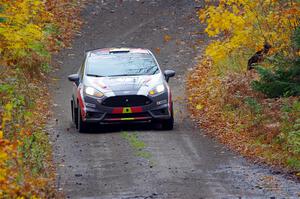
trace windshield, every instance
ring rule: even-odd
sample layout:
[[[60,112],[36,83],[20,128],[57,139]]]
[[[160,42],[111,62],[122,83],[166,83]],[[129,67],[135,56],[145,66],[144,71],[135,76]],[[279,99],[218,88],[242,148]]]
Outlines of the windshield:
[[[89,76],[100,76],[98,77],[107,76],[123,76],[150,75],[157,74],[159,71],[158,67],[152,55],[143,53],[116,53],[114,54],[108,54],[98,55],[94,57],[90,57],[87,61],[87,70],[86,74]]]

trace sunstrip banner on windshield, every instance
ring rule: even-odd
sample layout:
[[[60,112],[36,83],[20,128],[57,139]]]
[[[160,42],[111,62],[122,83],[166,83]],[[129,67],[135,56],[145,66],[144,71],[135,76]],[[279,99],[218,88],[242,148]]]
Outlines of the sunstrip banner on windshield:
[[[112,112],[114,114],[126,114],[135,113],[139,113],[143,111],[142,107],[117,107],[119,108],[114,108]]]

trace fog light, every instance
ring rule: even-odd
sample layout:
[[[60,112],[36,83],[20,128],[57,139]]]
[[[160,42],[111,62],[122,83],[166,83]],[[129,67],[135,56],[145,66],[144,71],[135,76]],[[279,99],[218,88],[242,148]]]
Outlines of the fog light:
[[[159,101],[158,100],[157,105],[160,105],[168,103],[167,99]]]

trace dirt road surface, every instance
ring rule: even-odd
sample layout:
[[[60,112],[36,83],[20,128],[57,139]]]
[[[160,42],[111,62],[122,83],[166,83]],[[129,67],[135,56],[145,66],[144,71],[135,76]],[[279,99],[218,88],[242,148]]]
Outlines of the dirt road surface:
[[[263,167],[249,163],[242,158],[211,139],[204,136],[203,132],[195,127],[188,115],[185,105],[185,75],[196,63],[195,58],[200,52],[207,40],[204,36],[203,29],[197,21],[195,7],[204,5],[190,0],[96,0],[84,9],[82,13],[85,23],[82,29],[75,38],[71,48],[65,50],[55,57],[54,61],[62,67],[53,74],[57,80],[52,87],[54,115],[49,125],[54,145],[54,154],[58,170],[57,189],[65,194],[65,198],[144,199],[156,198],[181,199],[208,198],[290,198],[297,198],[300,191],[300,185]],[[175,101],[175,127],[173,131],[157,131],[150,126],[133,125],[121,126],[107,126],[102,129],[97,129],[90,133],[82,134],[78,133],[71,122],[70,101],[72,84],[66,79],[68,75],[76,72],[82,63],[84,51],[89,49],[120,46],[148,48],[153,51],[163,69],[174,69],[177,73],[176,78],[171,79],[170,83]],[[140,148],[131,142],[139,143]]]

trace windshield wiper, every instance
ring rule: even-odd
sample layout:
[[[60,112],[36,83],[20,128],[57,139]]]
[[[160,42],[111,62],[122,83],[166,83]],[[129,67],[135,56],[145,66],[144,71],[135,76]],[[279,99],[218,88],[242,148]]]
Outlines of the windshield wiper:
[[[87,74],[87,76],[98,77],[104,77],[104,76],[93,74]]]
[[[152,73],[152,75],[156,74],[156,73],[159,69],[157,66],[156,70]]]

